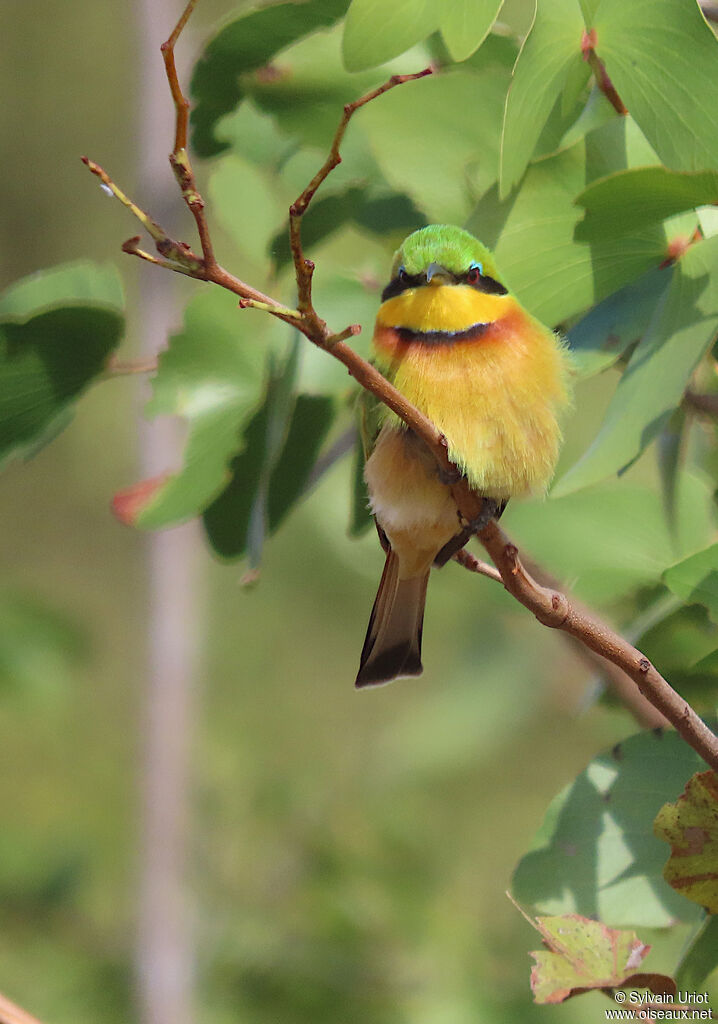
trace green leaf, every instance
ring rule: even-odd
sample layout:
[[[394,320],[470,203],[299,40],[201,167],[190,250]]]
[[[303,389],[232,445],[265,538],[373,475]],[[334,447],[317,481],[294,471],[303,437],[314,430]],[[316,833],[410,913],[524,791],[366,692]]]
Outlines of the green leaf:
[[[577,0],[537,0],[534,21],[517,60],[506,102],[501,145],[500,197],[504,198],[520,180],[531,158],[542,130],[579,54],[583,28],[583,21]]]
[[[704,766],[700,758],[675,732],[637,734],[591,762],[585,771],[553,800],[529,853],[522,858],[514,872],[512,891],[517,900],[547,914],[577,913],[596,918],[611,926],[666,927],[676,921],[696,921],[699,911],[664,882],[665,845],[653,834],[653,821],[662,804],[682,790],[687,778]]]
[[[488,34],[503,4],[503,0],[452,0],[445,8],[441,17],[440,28],[442,36],[452,59],[457,62],[464,61],[478,49]]]
[[[37,700],[41,706],[51,694],[71,687],[76,677],[77,666],[87,655],[87,639],[78,625],[57,609],[49,606],[26,594],[0,592],[0,694],[5,701],[9,695]]]
[[[691,173],[672,171],[667,168],[655,166],[621,171],[593,183],[576,198],[576,204],[587,210],[584,219],[577,227],[576,236],[583,239],[600,238],[625,234],[649,224],[665,219],[676,214],[718,201],[718,171],[706,171]]]
[[[378,66],[401,54],[433,33],[439,26],[440,6],[432,0],[393,0],[390,5],[381,0],[352,0],[345,20],[342,47],[345,66],[351,73]]]
[[[531,922],[543,938],[544,949],[530,952],[535,961],[531,974],[531,987],[536,1004],[555,1004],[591,989],[623,988],[637,986],[635,978],[646,984],[648,978],[657,986],[666,984],[675,989],[670,977],[636,974],[636,970],[651,949],[640,941],[634,932],[609,929],[603,923],[573,914],[566,915],[539,918]]]
[[[669,679],[674,687],[699,710],[710,711],[714,706],[716,687],[718,680],[718,660],[715,656],[718,645],[718,631],[702,604],[679,605],[660,621],[650,625],[630,639],[652,663],[660,666],[662,674]],[[668,594],[669,600],[677,600],[672,594]]]
[[[591,604],[614,606],[619,599],[628,597],[639,588],[658,585],[665,569],[674,564],[677,558],[708,542],[713,535],[711,486],[702,475],[685,472],[680,476],[677,497],[677,536],[671,536],[654,490],[627,480],[609,482],[559,498],[552,498],[548,509],[533,502],[510,503],[505,514],[508,529],[521,548],[529,550],[540,563],[551,565],[555,575],[571,581],[572,591]]]
[[[209,42],[195,67],[191,84],[191,94],[196,102],[192,113],[193,145],[200,156],[211,156],[220,152],[228,146],[214,136],[214,129],[219,118],[233,110],[245,95],[246,85],[254,79],[252,73],[268,64],[282,50],[295,41],[318,29],[328,27],[342,17],[347,7],[347,0],[309,0],[304,4],[280,3],[244,14],[227,25]]]
[[[595,14],[602,0],[579,0],[580,7],[583,15],[586,28],[590,29],[593,25]]]
[[[258,567],[264,536],[275,531],[305,491],[320,450],[335,416],[335,401],[329,396],[294,395],[292,389],[296,374],[297,346],[281,370],[272,372],[266,386],[263,404],[244,430],[242,451],[232,460],[230,481],[222,492],[203,513],[203,522],[213,548],[224,559],[237,559],[249,551],[251,567]]]
[[[286,207],[280,203],[268,173],[236,155],[232,154],[224,157],[218,162],[209,179],[209,195],[216,210],[217,219],[228,232],[242,253],[259,264],[263,261],[268,242],[286,216]]]
[[[672,268],[653,268],[636,281],[629,284],[602,301],[568,331],[567,337],[574,367],[580,377],[587,377],[603,371],[615,363],[627,349],[638,343],[647,329],[656,308],[672,278]]]
[[[266,353],[267,321],[238,310],[236,297],[217,288],[197,295],[186,308],[184,329],[172,337],[169,347],[160,357],[158,371],[153,381],[153,395],[147,407],[148,415],[179,415],[187,420],[188,435],[181,469],[148,486],[146,482],[120,495],[118,513],[123,520],[144,528],[156,529],[194,517],[210,503],[226,482],[229,462],[240,444],[242,426],[258,402]]]
[[[663,871],[664,878],[679,893],[714,915],[718,915],[718,776],[712,771],[697,772],[687,783],[684,790],[675,803],[667,803],[660,809],[654,823],[655,835],[671,845],[671,853]]]
[[[468,221],[468,228],[495,250],[497,262],[522,303],[539,319],[554,326],[590,307],[663,260],[665,249],[665,235],[657,225],[618,239],[589,244],[575,240],[574,232],[581,213],[574,204],[575,195],[589,182],[626,163],[646,162],[648,145],[629,118],[617,118],[595,130],[569,148],[532,164],[515,194],[501,202],[495,187],[482,198]]]
[[[420,80],[407,87],[396,89],[365,109],[361,122],[373,154],[385,178],[396,192],[408,194],[416,206],[435,222],[462,223],[470,210],[471,196],[467,179],[471,168],[471,184],[478,194],[485,191],[496,178],[498,171],[497,138],[509,72],[494,65],[477,72],[464,68]],[[421,112],[422,131],[417,131],[417,111]],[[471,110],[470,130],[467,130],[466,110]]]
[[[116,269],[113,265],[104,266],[87,262],[75,262],[36,272],[10,285],[0,296],[0,321],[10,320],[17,323],[23,322],[46,311],[60,307],[84,307],[89,306],[107,309],[121,316],[124,309],[124,298],[121,281]]]
[[[674,170],[693,171],[718,167],[718,106],[715,101],[717,87],[718,41],[704,19],[695,0],[602,0],[596,12],[594,26],[597,36],[596,50],[621,98],[664,163]]]
[[[301,340],[295,333],[289,353],[283,363],[277,367],[271,354],[268,360],[269,371],[262,405],[247,427],[239,454],[232,461],[229,483],[211,505],[205,510],[203,520],[212,544],[222,557],[236,557],[248,550],[250,568],[259,568],[267,527],[267,501],[269,481],[283,443],[294,400],[294,392]]]
[[[656,437],[679,402],[692,372],[709,347],[718,328],[718,238],[713,238],[690,247],[677,264],[664,300],[658,305],[646,334],[634,351],[614,394],[598,435],[579,461],[563,476],[553,490],[557,496],[581,489],[629,466]]]
[[[334,399],[330,396],[300,394],[296,398],[285,441],[280,454],[275,463],[268,487],[267,500],[268,527],[270,534],[276,530],[303,494],[335,416],[336,410]]]
[[[75,264],[37,273],[14,284],[0,298],[0,467],[14,457],[31,455],[69,422],[76,401],[94,379],[103,373],[109,356],[119,343],[123,328],[122,291],[116,271],[87,264]]]
[[[706,915],[696,930],[689,943],[674,974],[675,980],[679,990],[685,992],[700,992],[707,977],[718,965],[718,915]]]
[[[364,478],[364,471],[365,461],[364,446],[360,432],[358,432],[353,457],[352,488],[349,528],[349,534],[352,538],[361,536],[372,526],[374,521],[370,511],[367,487]]]
[[[718,544],[714,544],[683,560],[666,570],[663,579],[668,588],[686,603],[699,603],[705,606],[714,622],[718,622]]]
[[[679,407],[668,421],[658,437],[657,446],[657,457],[661,488],[661,495],[664,512],[669,529],[675,530],[677,518],[676,499],[679,474],[682,466],[686,439],[688,419],[684,408]]]

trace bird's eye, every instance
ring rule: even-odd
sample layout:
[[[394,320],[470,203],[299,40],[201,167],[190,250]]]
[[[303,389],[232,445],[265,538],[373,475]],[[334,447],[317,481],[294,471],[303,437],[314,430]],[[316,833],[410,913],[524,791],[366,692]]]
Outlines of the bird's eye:
[[[478,283],[483,274],[483,265],[480,263],[472,263],[466,275],[466,279],[468,283],[473,285]]]
[[[406,271],[405,267],[401,266],[398,272],[399,281],[404,282],[408,280],[408,275]]]

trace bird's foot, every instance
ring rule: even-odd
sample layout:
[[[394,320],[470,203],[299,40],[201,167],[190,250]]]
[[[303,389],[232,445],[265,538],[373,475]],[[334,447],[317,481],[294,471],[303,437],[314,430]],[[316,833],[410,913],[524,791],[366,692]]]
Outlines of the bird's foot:
[[[434,560],[434,567],[443,567],[467,542],[471,537],[482,531],[493,518],[499,519],[508,501],[482,497],[482,510],[480,515],[470,522],[454,537],[441,548]]]

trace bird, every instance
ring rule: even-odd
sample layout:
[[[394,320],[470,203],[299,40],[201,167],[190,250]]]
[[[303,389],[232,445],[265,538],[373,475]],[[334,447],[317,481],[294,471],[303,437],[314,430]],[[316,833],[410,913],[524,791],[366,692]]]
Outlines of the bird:
[[[562,439],[561,418],[570,403],[570,358],[563,339],[528,313],[508,287],[489,248],[463,228],[444,224],[426,226],[410,234],[395,253],[389,282],[383,290],[372,341],[371,361],[408,401],[429,418],[446,439],[449,459],[483,500],[482,521],[470,524],[469,535],[500,516],[509,498],[544,492],[553,475]],[[395,414],[369,392],[361,392],[360,423],[365,458],[364,475],[371,510],[387,557],[364,642],[355,687],[370,687],[422,674],[421,645],[426,591],[432,564],[443,565],[467,540],[448,480],[421,439]]]

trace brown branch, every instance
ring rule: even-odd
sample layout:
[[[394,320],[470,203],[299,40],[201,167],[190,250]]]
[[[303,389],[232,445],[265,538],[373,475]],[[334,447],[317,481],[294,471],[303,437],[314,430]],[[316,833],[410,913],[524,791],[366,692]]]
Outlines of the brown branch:
[[[0,1024],[42,1024],[38,1019],[0,994]]]
[[[378,370],[347,346],[344,340],[360,331],[354,324],[334,334],[313,308],[311,291],[314,262],[305,258],[301,238],[301,220],[319,186],[340,160],[339,147],[353,112],[395,86],[430,73],[429,69],[415,75],[397,76],[345,108],[326,161],[290,209],[290,235],[297,282],[298,310],[290,310],[238,279],[215,262],[204,211],[185,149],[178,145],[170,158],[185,201],[195,218],[202,243],[203,258],[196,256],[188,245],[171,240],[156,223],[128,200],[97,165],[85,162],[151,232],[161,256],[183,267],[182,272],[228,289],[248,301],[242,304],[257,306],[300,330],[308,339],[343,363],[356,381],[393,411],[425,442],[450,486],[460,523],[468,529],[480,519],[484,504],[482,497],[473,491],[449,458],[447,441],[430,420],[411,404]],[[711,767],[718,770],[718,739],[641,653],[599,620],[576,608],[558,591],[545,588],[535,582],[520,563],[517,550],[494,520],[478,532],[479,539],[491,556],[506,589],[547,627],[561,629],[581,641],[587,648],[624,671],[653,706],[658,709]],[[177,80],[173,49],[196,0],[190,0],[180,21],[162,49],[176,112],[176,143],[186,142],[187,106]],[[588,38],[585,52],[591,51],[596,40]]]
[[[313,262],[305,258],[301,238],[301,220],[317,190],[334,168],[341,162],[340,147],[349,122],[355,112],[363,106],[399,85],[422,78],[432,73],[433,69],[429,67],[417,73],[405,75],[394,75],[386,82],[355,101],[345,105],[342,116],[325,162],[290,208],[289,215],[289,232],[298,290],[298,309],[306,315],[316,329],[320,332],[326,328],[325,322],[318,317],[312,305],[311,286],[315,267]]]
[[[176,68],[175,55],[176,43],[198,0],[189,0],[177,24],[169,37],[161,46],[166,73],[176,113],[175,138],[174,148],[169,158],[172,169],[179,184],[183,198],[195,220],[200,240],[205,270],[211,269],[216,263],[208,226],[204,214],[204,202],[197,188],[194,174],[187,150],[187,142],[190,105],[180,86]]]
[[[718,394],[704,393],[698,393],[688,389],[684,395],[684,404],[691,409],[708,417],[714,419],[718,419]]]
[[[460,565],[471,572],[485,576],[499,583],[503,582],[500,574],[496,568],[485,562],[478,559],[470,552],[466,548],[462,548],[451,557]]]
[[[598,56],[595,48],[597,40],[597,35],[595,29],[591,29],[588,33],[584,30],[581,42],[581,49],[584,59],[589,65],[594,74],[597,86],[604,94],[619,115],[626,115],[628,112],[606,71],[605,66]]]

